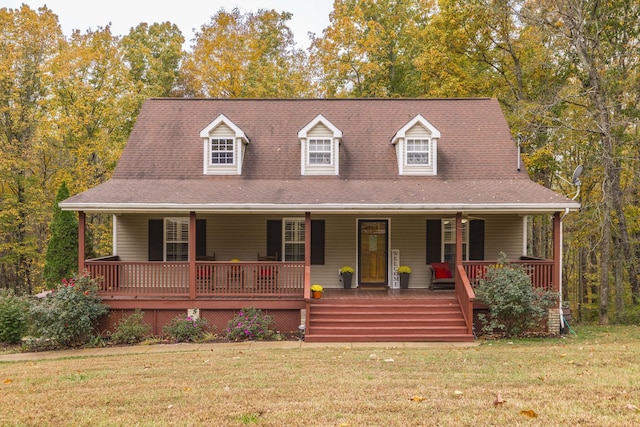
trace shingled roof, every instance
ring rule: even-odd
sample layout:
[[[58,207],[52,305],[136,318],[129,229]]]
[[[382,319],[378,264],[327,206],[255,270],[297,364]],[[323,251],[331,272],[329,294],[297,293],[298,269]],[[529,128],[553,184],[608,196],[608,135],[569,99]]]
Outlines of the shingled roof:
[[[340,211],[501,212],[548,212],[579,208],[577,203],[531,181],[525,169],[517,170],[517,150],[498,102],[494,99],[163,99],[146,100],[112,177],[109,181],[60,203],[63,209],[110,212],[133,211],[183,211],[214,212],[243,210],[336,212]],[[228,118],[243,131],[249,139],[241,175],[229,176],[203,175],[203,142],[199,132],[221,114]],[[395,149],[391,141],[396,132],[419,114],[439,130],[437,176],[401,176],[398,171]],[[339,176],[307,176],[301,174],[299,131],[319,114],[343,132],[340,149]]]

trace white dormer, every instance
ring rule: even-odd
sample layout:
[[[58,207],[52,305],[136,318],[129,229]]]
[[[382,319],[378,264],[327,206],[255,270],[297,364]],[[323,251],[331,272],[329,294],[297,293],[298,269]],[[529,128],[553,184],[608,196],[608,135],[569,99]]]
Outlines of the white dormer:
[[[301,175],[339,175],[339,145],[342,138],[342,132],[329,121],[320,114],[297,133],[301,144]]]
[[[204,139],[203,160],[203,166],[204,174],[215,175],[240,175],[242,171],[242,165],[246,146],[249,142],[249,140],[243,131],[224,115],[220,114],[217,118],[204,128],[200,133],[200,137]]]
[[[422,116],[418,114],[395,134],[391,142],[395,145],[398,164],[399,175],[437,175],[437,142],[440,137],[440,132]]]

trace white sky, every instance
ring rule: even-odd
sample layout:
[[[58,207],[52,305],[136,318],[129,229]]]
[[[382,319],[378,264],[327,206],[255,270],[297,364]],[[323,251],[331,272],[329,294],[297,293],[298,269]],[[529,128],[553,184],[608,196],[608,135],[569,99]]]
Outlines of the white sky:
[[[99,26],[105,27],[110,22],[112,34],[121,36],[127,34],[131,28],[142,22],[150,24],[170,21],[179,27],[185,39],[185,48],[191,45],[194,33],[204,24],[209,23],[213,15],[222,8],[230,12],[236,6],[243,12],[255,12],[259,9],[274,9],[279,12],[285,11],[294,14],[288,25],[292,31],[299,48],[307,48],[309,44],[308,32],[313,32],[318,36],[322,36],[322,30],[329,24],[329,15],[333,6],[333,0],[0,0],[0,7],[19,8],[21,4],[26,4],[34,10],[46,4],[51,11],[57,15],[64,34],[70,35],[73,29],[78,29],[83,32],[89,29],[95,30]]]

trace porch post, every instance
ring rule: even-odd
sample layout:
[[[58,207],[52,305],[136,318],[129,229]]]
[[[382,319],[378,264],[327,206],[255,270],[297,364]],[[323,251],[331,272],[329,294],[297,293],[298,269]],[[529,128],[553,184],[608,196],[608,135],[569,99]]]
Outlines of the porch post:
[[[562,249],[561,224],[561,219],[560,212],[555,212],[553,218],[553,279],[553,289],[556,293],[561,291],[560,286],[562,274],[561,267],[562,259],[561,261]]]
[[[455,265],[455,269],[457,272],[457,267],[462,265],[462,258],[463,260],[462,251],[462,213],[458,212],[456,215],[456,240]]]
[[[305,212],[305,248],[304,281],[304,298],[309,300],[310,296],[310,290],[311,282],[310,284],[311,247],[311,216],[310,212]]]
[[[193,211],[190,212],[189,235],[189,296],[192,300],[196,298],[196,230],[196,213]]]
[[[81,275],[84,273],[85,267],[85,244],[86,222],[86,215],[84,211],[78,211],[78,274]]]

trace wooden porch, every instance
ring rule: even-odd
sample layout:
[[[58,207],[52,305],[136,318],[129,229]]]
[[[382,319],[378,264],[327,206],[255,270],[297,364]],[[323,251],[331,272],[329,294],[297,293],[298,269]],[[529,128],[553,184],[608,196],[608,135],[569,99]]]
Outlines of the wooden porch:
[[[208,310],[221,310],[238,309],[248,306],[270,310],[287,310],[293,312],[306,308],[306,339],[311,342],[404,341],[472,341],[474,337],[473,327],[475,294],[473,289],[486,273],[488,266],[495,265],[496,261],[465,261],[456,271],[454,289],[430,290],[426,285],[404,289],[383,288],[379,290],[356,288],[351,289],[325,288],[322,299],[311,299],[305,288],[305,264],[299,262],[249,261],[227,262],[210,261],[182,262],[125,262],[113,257],[85,261],[85,270],[99,282],[99,295],[114,309],[181,309],[196,308]],[[553,279],[554,261],[529,259],[513,262],[523,266],[536,288],[556,289]],[[191,264],[195,269],[192,281]]]

